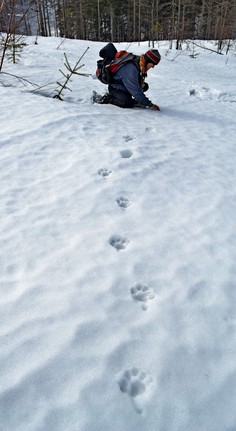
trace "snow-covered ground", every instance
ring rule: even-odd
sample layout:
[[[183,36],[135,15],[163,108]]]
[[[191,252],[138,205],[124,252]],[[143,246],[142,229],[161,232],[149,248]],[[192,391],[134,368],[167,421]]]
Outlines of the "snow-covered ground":
[[[0,124],[0,212],[1,216],[0,267],[1,298],[0,305],[0,431],[147,431],[236,431],[236,161],[235,138],[236,97],[235,76],[236,62],[235,51],[223,56],[199,49],[197,58],[191,58],[191,52],[184,50],[179,56],[175,50],[168,52],[168,43],[158,43],[157,47],[162,55],[162,62],[150,72],[147,80],[150,86],[148,97],[161,107],[161,112],[138,109],[123,110],[109,105],[92,105],[90,99],[93,89],[102,94],[107,87],[92,78],[74,76],[69,90],[64,92],[64,101],[33,94],[14,79],[3,74],[0,78]],[[36,46],[31,38],[20,63],[16,65],[5,64],[3,71],[16,74],[40,84],[58,81],[61,76],[59,68],[63,69],[64,51],[73,66],[86,48],[91,47],[83,60],[85,65],[81,71],[94,74],[101,43],[67,40],[58,48],[61,40],[54,38],[40,38]],[[116,44],[117,49],[126,49],[138,54],[148,50],[147,43],[136,45]]]

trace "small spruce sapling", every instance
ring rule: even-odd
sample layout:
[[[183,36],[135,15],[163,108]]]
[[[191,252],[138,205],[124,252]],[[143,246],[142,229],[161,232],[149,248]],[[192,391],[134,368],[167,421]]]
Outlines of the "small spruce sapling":
[[[7,56],[8,60],[12,62],[13,64],[17,63],[20,59],[21,58],[21,54],[23,50],[27,45],[24,41],[22,37],[23,36],[17,36],[14,34],[8,39],[7,46]]]
[[[53,97],[59,99],[59,100],[63,100],[63,90],[67,90],[72,91],[67,85],[70,80],[72,75],[74,74],[76,75],[89,77],[92,74],[78,72],[78,70],[82,68],[85,64],[79,64],[81,60],[89,49],[89,46],[84,52],[77,62],[73,68],[71,66],[65,53],[64,54],[65,60],[64,65],[66,68],[68,72],[64,73],[60,68],[59,70],[65,79],[63,83],[57,82],[57,83],[59,87],[57,88],[56,93]]]

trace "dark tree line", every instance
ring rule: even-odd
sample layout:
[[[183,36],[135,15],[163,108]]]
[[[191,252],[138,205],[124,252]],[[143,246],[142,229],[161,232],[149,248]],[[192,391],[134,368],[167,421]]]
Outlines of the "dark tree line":
[[[220,41],[227,39],[235,39],[236,33],[236,0],[0,0],[0,32],[6,32],[9,26],[9,18],[14,7],[14,17],[11,25],[15,26],[19,21],[18,31],[27,35],[34,34],[45,36],[50,36],[54,35],[69,38],[119,42],[124,41],[135,41],[148,40],[152,43],[156,40],[177,40],[177,48],[181,46],[182,41],[188,39],[214,39]]]

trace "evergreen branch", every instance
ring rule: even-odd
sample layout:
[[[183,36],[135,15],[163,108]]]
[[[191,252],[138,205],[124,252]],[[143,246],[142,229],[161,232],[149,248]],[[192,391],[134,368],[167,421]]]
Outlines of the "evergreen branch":
[[[75,75],[88,77],[92,76],[92,74],[84,73],[74,72]]]
[[[80,65],[79,66],[75,68],[75,70],[79,70],[80,68],[84,67],[84,64]]]
[[[69,75],[66,75],[60,68],[59,70],[66,79],[68,76]]]
[[[65,61],[64,65],[65,65],[66,68],[70,71],[71,71],[71,67],[69,63],[68,59],[66,55],[66,53],[64,53]]]

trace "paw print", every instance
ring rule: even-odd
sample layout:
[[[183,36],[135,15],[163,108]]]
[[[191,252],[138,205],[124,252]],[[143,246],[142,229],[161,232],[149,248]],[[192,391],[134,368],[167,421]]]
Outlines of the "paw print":
[[[133,136],[129,135],[125,135],[124,137],[123,135],[123,138],[125,142],[129,142],[135,139]]]
[[[102,168],[98,170],[98,174],[103,177],[105,177],[109,176],[112,172],[112,170],[110,169],[104,169]]]
[[[151,376],[147,374],[144,370],[134,367],[133,368],[127,369],[119,378],[118,382],[121,392],[126,393],[130,396],[134,404],[135,409],[140,413],[142,413],[143,409],[144,402],[153,385],[153,380]]]
[[[133,153],[131,150],[127,149],[126,150],[122,150],[120,153],[122,158],[128,158],[132,157]]]
[[[129,243],[129,240],[125,237],[123,237],[118,235],[114,235],[110,238],[109,242],[111,246],[112,245],[118,251],[126,248]]]
[[[116,199],[117,204],[121,207],[120,208],[124,209],[128,208],[131,204],[131,203],[128,198],[121,196]]]
[[[155,294],[153,290],[153,289],[146,285],[141,283],[138,284],[130,289],[131,294],[134,300],[142,302],[142,309],[145,310],[148,308],[147,303],[155,298]]]

